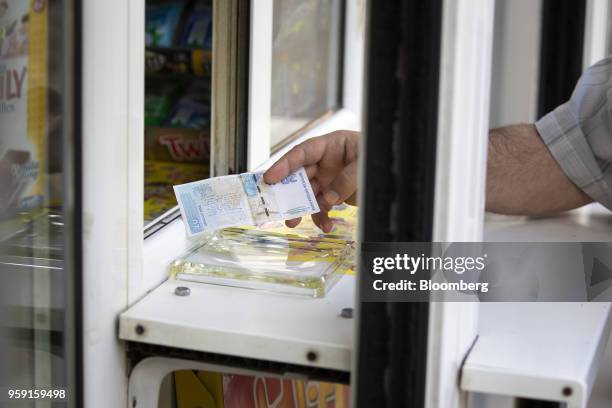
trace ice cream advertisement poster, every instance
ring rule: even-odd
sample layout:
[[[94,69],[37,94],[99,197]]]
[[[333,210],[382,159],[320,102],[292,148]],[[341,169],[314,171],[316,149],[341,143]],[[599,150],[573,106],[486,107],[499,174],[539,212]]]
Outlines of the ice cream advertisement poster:
[[[46,196],[44,175],[45,171],[47,151],[46,141],[47,83],[47,9],[45,0],[0,0],[0,187],[0,216],[4,218],[17,212],[29,210],[44,205]]]

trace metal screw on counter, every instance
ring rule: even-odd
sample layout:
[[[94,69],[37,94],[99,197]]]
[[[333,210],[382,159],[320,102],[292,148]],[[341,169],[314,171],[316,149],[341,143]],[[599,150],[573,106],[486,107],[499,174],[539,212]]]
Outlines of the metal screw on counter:
[[[309,362],[316,362],[318,358],[318,353],[312,350],[311,350],[307,352],[306,357]]]
[[[139,336],[144,334],[145,332],[145,327],[140,324],[138,324],[135,328],[136,334],[139,335]]]
[[[179,286],[180,287],[176,287],[175,292],[174,290],[175,295],[180,296],[189,296],[190,294],[190,289],[189,287]]]

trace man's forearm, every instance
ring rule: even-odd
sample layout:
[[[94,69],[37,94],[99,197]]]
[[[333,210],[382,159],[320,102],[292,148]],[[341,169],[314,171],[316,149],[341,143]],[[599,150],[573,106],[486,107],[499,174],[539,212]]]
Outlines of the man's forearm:
[[[542,214],[563,211],[579,207],[592,201],[587,195],[575,186],[563,172],[542,141],[534,125],[513,125],[492,130],[489,135],[486,192],[486,210],[503,214]]]

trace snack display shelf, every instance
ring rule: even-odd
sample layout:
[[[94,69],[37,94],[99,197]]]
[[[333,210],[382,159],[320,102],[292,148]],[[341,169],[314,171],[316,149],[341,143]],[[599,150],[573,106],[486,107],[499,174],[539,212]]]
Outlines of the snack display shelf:
[[[350,370],[351,352],[353,333],[353,319],[341,316],[342,309],[354,307],[355,275],[345,274],[325,297],[320,299],[200,283],[166,280],[120,315],[119,322],[119,337],[130,342],[160,346],[189,351],[211,353],[303,367],[345,372]],[[184,234],[182,223],[179,219],[155,236],[156,240],[179,233]],[[190,290],[189,296],[176,296],[175,291],[177,286],[187,286]]]
[[[144,221],[146,225],[172,208],[176,203],[172,190],[173,185],[209,177],[210,155],[210,140],[211,70],[212,2],[207,0],[179,1],[167,2],[146,1],[145,38],[145,130],[144,156],[145,160],[144,210]]]

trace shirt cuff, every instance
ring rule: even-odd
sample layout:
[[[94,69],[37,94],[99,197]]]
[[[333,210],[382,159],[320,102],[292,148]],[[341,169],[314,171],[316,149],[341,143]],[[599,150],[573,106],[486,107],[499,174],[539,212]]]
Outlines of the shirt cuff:
[[[571,181],[594,200],[612,210],[612,193],[593,154],[592,149],[582,131],[578,120],[571,111],[569,106],[566,102],[534,123],[543,141],[558,164]]]

